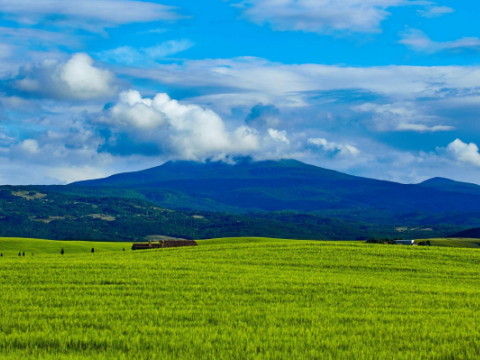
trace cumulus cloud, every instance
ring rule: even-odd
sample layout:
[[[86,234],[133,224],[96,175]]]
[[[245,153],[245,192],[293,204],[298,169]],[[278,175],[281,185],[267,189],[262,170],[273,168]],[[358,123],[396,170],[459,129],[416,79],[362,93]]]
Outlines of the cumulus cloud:
[[[321,149],[326,152],[341,156],[350,157],[355,157],[360,154],[360,150],[356,147],[352,145],[346,144],[341,144],[334,142],[329,141],[324,138],[308,138],[308,143],[317,147]]]
[[[357,111],[371,114],[371,122],[374,128],[378,131],[404,131],[427,132],[450,131],[454,127],[446,125],[434,124],[439,120],[436,116],[424,114],[418,108],[415,103],[407,102],[408,103],[385,104],[366,103],[353,108]]]
[[[448,154],[456,160],[462,163],[475,166],[480,167],[480,158],[479,147],[474,143],[468,143],[468,144],[457,138],[447,146],[446,150]]]
[[[88,100],[108,97],[115,93],[117,89],[113,73],[108,70],[95,67],[93,59],[85,53],[74,54],[68,61],[63,63],[53,60],[44,60],[41,64],[33,66],[27,66],[21,69],[19,75],[14,79],[10,81],[7,87],[12,91],[16,91],[22,94],[40,97],[58,99]]]
[[[44,22],[55,23],[65,26],[82,28],[88,30],[99,31],[106,27],[118,26],[123,24],[134,23],[160,21],[169,21],[178,19],[180,16],[177,12],[176,8],[159,4],[154,2],[142,1],[120,0],[83,0],[80,2],[76,0],[44,0],[40,1],[34,0],[0,0],[0,7],[4,16],[8,17],[12,20],[26,24],[35,24]]]
[[[155,46],[143,48],[134,48],[129,46],[125,46],[109,50],[103,51],[98,54],[99,59],[108,62],[118,63],[128,65],[143,65],[141,66],[149,65],[154,61],[163,59],[167,57],[190,49],[194,45],[191,41],[184,39],[179,40],[172,40],[164,42]]]
[[[476,37],[467,37],[451,41],[438,42],[433,40],[420,30],[412,29],[404,33],[402,39],[398,42],[409,47],[416,51],[428,53],[447,52],[462,52],[469,51],[480,52],[480,38]]]
[[[291,30],[317,33],[346,32],[353,32],[372,33],[380,31],[380,23],[390,15],[387,9],[393,7],[415,4],[415,2],[403,0],[246,0],[241,3],[246,17],[257,24],[270,24],[274,29],[284,31]]]
[[[214,112],[196,105],[188,104],[181,104],[164,93],[160,93],[151,98],[143,98],[138,91],[130,90],[120,94],[118,101],[95,121],[100,124],[106,125],[111,133],[106,148],[111,151],[115,151],[115,148],[124,146],[126,141],[130,146],[136,143],[155,145],[148,150],[155,152],[151,155],[163,153],[176,158],[195,160],[201,160],[213,157],[223,157],[227,155],[240,155],[254,151],[259,147],[258,135],[256,131],[246,126],[242,126],[235,129],[229,130],[222,119]]]

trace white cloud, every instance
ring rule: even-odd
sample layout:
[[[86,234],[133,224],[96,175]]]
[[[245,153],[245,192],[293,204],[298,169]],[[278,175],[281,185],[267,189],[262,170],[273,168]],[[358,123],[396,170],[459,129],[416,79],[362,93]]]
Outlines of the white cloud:
[[[419,10],[420,15],[426,18],[433,18],[440,17],[447,14],[452,13],[456,10],[446,6],[433,6],[423,10]]]
[[[191,41],[184,39],[179,40],[170,40],[152,47],[142,48],[134,48],[129,46],[125,46],[109,50],[98,53],[98,58],[104,61],[124,64],[129,65],[137,65],[139,64],[143,66],[148,65],[157,60],[161,60],[167,57],[190,49],[194,45]]]
[[[430,132],[449,131],[453,130],[453,126],[441,125],[437,125],[429,126],[424,124],[406,123],[401,123],[397,126],[396,130],[401,131],[405,131],[426,132]]]
[[[356,147],[352,145],[346,144],[341,144],[334,142],[329,141],[324,138],[311,138],[307,140],[309,144],[314,145],[320,148],[324,151],[340,155],[340,156],[355,157],[360,154],[360,150]]]
[[[0,33],[3,41],[9,42],[13,46],[21,44],[24,48],[28,45],[32,46],[32,47],[40,43],[50,45],[61,45],[74,46],[78,45],[78,40],[73,39],[71,36],[60,32],[56,32],[39,29],[8,27],[0,27]]]
[[[18,145],[18,149],[23,152],[31,155],[38,154],[40,149],[39,146],[38,142],[34,139],[27,139],[23,141]]]
[[[185,39],[179,40],[170,40],[156,46],[150,47],[145,49],[145,54],[149,57],[153,59],[161,59],[166,57],[172,55],[185,51],[191,48],[194,44],[190,41]]]
[[[448,145],[446,149],[449,155],[459,162],[480,167],[480,158],[479,147],[474,143],[465,143],[457,138],[452,142]]]
[[[423,32],[416,29],[411,29],[404,33],[402,39],[398,42],[409,47],[418,52],[432,53],[448,51],[449,52],[473,51],[480,52],[480,38],[476,37],[467,37],[451,41],[446,41],[442,42],[434,41]]]
[[[405,99],[415,99],[419,97],[440,97],[445,89],[470,90],[476,91],[480,85],[480,68],[473,66],[393,66],[355,67],[313,64],[289,65],[272,62],[258,58],[237,58],[233,59],[224,59],[187,61],[180,65],[159,65],[154,69],[146,69],[124,68],[119,70],[124,74],[143,79],[154,80],[175,88],[199,89],[203,93],[206,88],[210,95],[232,103],[253,106],[260,102],[273,104],[279,107],[299,107],[308,105],[307,96],[314,92],[349,89],[359,89],[384,96]]]
[[[67,62],[63,63],[53,60],[44,60],[40,65],[24,67],[15,80],[11,81],[11,88],[25,94],[29,94],[42,97],[58,99],[65,99],[88,100],[108,97],[115,93],[117,89],[114,75],[108,70],[96,68],[93,63],[93,59],[83,52],[72,56]]]
[[[269,136],[273,139],[277,141],[283,142],[287,144],[288,144],[291,142],[288,140],[287,133],[285,130],[281,131],[276,129],[270,128],[267,131]]]
[[[169,154],[173,157],[194,160],[201,160],[211,157],[220,157],[228,155],[239,155],[255,151],[259,145],[257,132],[245,125],[229,131],[220,117],[212,111],[193,104],[182,104],[163,93],[158,94],[153,98],[143,98],[138,91],[130,90],[120,94],[118,102],[98,119],[98,123],[107,125],[112,132],[118,135],[125,135],[132,141],[138,143],[151,143],[158,147],[158,151]],[[113,143],[112,147],[122,145]]]
[[[154,2],[122,0],[83,0],[80,2],[76,0],[44,0],[40,1],[34,0],[0,0],[0,7],[4,15],[15,21],[26,24],[35,24],[47,21],[60,24],[64,26],[77,27],[89,30],[98,31],[106,27],[116,26],[131,23],[162,21],[168,21],[180,18],[174,7],[162,5]]]
[[[390,15],[387,9],[393,7],[417,4],[407,0],[246,0],[241,3],[246,17],[257,24],[270,24],[274,29],[284,31],[290,30],[319,33],[344,32],[357,32],[372,33],[380,31],[380,23]]]
[[[433,124],[439,120],[436,116],[424,114],[421,109],[420,110],[414,102],[406,102],[404,103],[383,104],[367,103],[354,107],[354,110],[371,114],[371,122],[376,131],[404,131],[427,132],[449,131],[455,129],[451,126],[438,124]]]

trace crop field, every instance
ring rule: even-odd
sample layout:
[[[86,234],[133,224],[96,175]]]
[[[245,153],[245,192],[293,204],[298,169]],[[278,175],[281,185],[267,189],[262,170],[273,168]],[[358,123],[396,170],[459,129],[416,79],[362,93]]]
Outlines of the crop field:
[[[18,256],[19,253],[23,254],[24,251],[26,256],[33,256],[41,254],[60,254],[62,247],[64,250],[64,254],[73,254],[90,253],[93,247],[95,252],[105,252],[130,250],[133,243],[111,242],[70,241],[61,241],[40,239],[18,238],[8,238],[0,237],[0,253],[4,256]]]
[[[440,359],[477,359],[480,354],[480,328],[478,320],[480,305],[480,252],[476,249],[371,245],[357,242],[323,242],[249,238],[199,240],[200,246],[140,251],[121,251],[117,248],[93,254],[84,252],[46,253],[33,256],[3,256],[0,260],[0,359]]]
[[[436,239],[425,239],[430,241],[433,246],[452,247],[476,248],[480,248],[480,239],[476,238],[438,238]]]

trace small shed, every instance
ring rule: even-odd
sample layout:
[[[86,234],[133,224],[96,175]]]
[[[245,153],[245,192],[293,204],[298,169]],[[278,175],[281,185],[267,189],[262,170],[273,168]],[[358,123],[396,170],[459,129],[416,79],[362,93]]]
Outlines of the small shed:
[[[394,240],[394,244],[403,245],[416,245],[415,242],[415,240]]]

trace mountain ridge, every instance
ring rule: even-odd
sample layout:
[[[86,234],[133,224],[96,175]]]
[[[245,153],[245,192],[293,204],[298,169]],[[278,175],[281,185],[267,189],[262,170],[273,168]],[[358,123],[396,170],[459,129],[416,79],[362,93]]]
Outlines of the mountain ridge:
[[[360,177],[303,163],[293,159],[283,159],[278,161],[269,160],[261,161],[244,160],[234,164],[215,162],[171,161],[157,167],[134,172],[116,174],[106,178],[76,182],[66,186],[76,188],[114,188],[135,191],[147,199],[161,205],[176,208],[187,208],[217,211],[243,212],[262,211],[299,211],[303,212],[374,211],[402,214],[415,212],[435,214],[454,212],[480,212],[480,186],[449,180],[444,190],[438,180],[428,180],[419,184],[402,184],[389,181]]]

